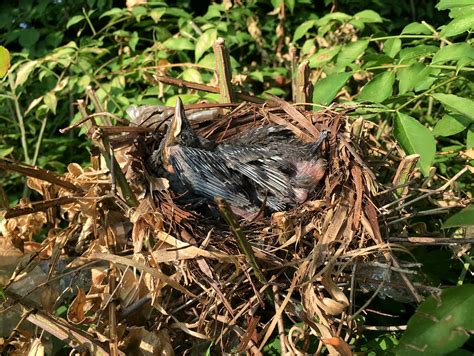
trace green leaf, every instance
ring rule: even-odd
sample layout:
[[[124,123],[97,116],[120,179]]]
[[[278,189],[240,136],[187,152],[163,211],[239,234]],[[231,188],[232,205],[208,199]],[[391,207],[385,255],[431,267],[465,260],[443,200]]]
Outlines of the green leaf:
[[[358,101],[369,101],[378,103],[382,102],[391,96],[393,92],[393,86],[395,79],[395,73],[392,71],[386,71],[376,76],[368,83],[363,87],[358,97]]]
[[[397,75],[399,82],[399,93],[403,94],[407,92],[412,89],[420,87],[426,86],[424,83],[433,84],[430,82],[436,80],[436,76],[440,70],[426,66],[423,63],[417,62],[408,67],[399,69]]]
[[[15,83],[15,87],[17,87],[23,84],[28,78],[28,77],[38,64],[38,62],[36,61],[28,61],[20,67],[17,73]]]
[[[26,28],[28,29],[23,29],[20,31],[19,42],[21,46],[25,48],[29,48],[33,46],[38,40],[40,36],[39,31],[33,28]]]
[[[263,71],[257,70],[249,73],[249,77],[255,80],[263,83],[264,81],[264,76],[262,72]]]
[[[418,164],[424,176],[428,176],[430,168],[434,159],[436,150],[436,143],[431,131],[412,117],[402,113],[398,112],[394,124],[394,135],[407,155],[416,154],[421,155]]]
[[[369,43],[369,41],[365,40],[360,40],[349,44],[343,47],[340,52],[337,59],[337,66],[347,66],[363,54]]]
[[[0,47],[0,78],[3,78],[8,71],[8,70],[10,66],[10,54],[8,50],[5,47],[1,46]]]
[[[0,158],[3,158],[12,153],[14,149],[14,147],[9,147],[7,148],[0,148]]]
[[[284,1],[287,7],[289,8],[291,14],[292,13],[293,13],[295,5],[295,0],[286,0]]]
[[[35,107],[43,100],[43,96],[40,96],[31,101],[31,102],[24,114],[25,115],[26,115]]]
[[[165,14],[166,10],[165,8],[158,8],[150,11],[149,16],[153,19],[154,23],[158,23],[162,16]]]
[[[309,64],[310,68],[316,68],[320,67],[329,62],[338,54],[341,48],[340,46],[336,46],[331,48],[325,49],[319,49],[316,53],[309,57]]]
[[[186,19],[191,19],[192,17],[191,15],[184,10],[179,8],[173,7],[167,7],[166,10],[166,15],[174,16],[179,18]]]
[[[188,39],[179,37],[173,37],[168,39],[161,45],[165,48],[172,50],[193,50],[195,47]]]
[[[201,75],[199,71],[193,68],[189,68],[185,70],[184,70],[182,74],[184,80],[193,82],[198,83],[202,83],[202,79]]]
[[[433,136],[443,136],[445,137],[457,134],[467,129],[472,122],[470,119],[460,114],[453,113],[451,114],[445,114],[436,124],[433,130]]]
[[[473,59],[468,57],[464,57],[457,61],[456,68],[456,75],[458,75],[460,70],[465,67],[469,65],[473,62]]]
[[[301,38],[315,25],[315,21],[314,20],[310,20],[304,22],[297,27],[294,33],[293,40],[293,42],[295,42]]]
[[[401,39],[399,38],[392,38],[385,41],[383,51],[386,54],[390,57],[393,58],[398,54],[401,48]]]
[[[55,94],[51,92],[48,92],[44,97],[44,102],[45,104],[48,108],[50,110],[55,114],[56,112],[57,102],[57,98]]]
[[[469,205],[469,206],[460,211],[449,218],[444,222],[443,227],[444,228],[460,227],[465,226],[470,226],[474,225],[474,205]]]
[[[133,15],[136,19],[139,23],[142,17],[147,14],[147,9],[143,6],[134,6],[131,11]]]
[[[66,27],[67,29],[72,26],[80,22],[86,18],[82,15],[77,15],[72,17],[67,21]]]
[[[458,35],[471,30],[474,28],[474,12],[471,11],[466,14],[455,19],[446,25],[442,30],[439,35],[441,37],[450,37]]]
[[[134,51],[135,51],[137,43],[138,43],[139,39],[139,37],[137,31],[134,31],[130,37],[129,41],[129,45],[133,52]]]
[[[364,10],[360,12],[359,12],[354,15],[354,19],[359,20],[365,23],[380,23],[383,21],[381,16],[376,12],[372,10]]]
[[[474,122],[474,101],[470,99],[457,96],[452,94],[447,94],[437,93],[431,95],[437,100],[444,104],[443,105],[451,110],[455,111],[467,117]]]
[[[410,62],[417,61],[421,58],[426,58],[426,57],[436,53],[439,49],[439,47],[428,45],[419,45],[414,47],[406,47],[401,50],[399,56],[400,60],[400,64]]]
[[[464,57],[468,57],[474,59],[474,48],[467,43],[456,43],[443,47],[437,51],[432,60],[432,64],[439,64],[444,63],[450,61],[455,61],[459,60]]]
[[[407,329],[400,340],[400,344],[396,351],[396,355],[400,355],[407,356],[425,354],[438,355],[444,355],[457,350],[471,337],[467,331],[474,329],[474,285],[470,284],[459,286],[443,290],[440,296],[432,296],[427,299],[420,305],[415,313],[408,322]]]
[[[117,15],[119,15],[119,16],[125,13],[126,11],[125,9],[117,8],[113,8],[101,14],[99,18],[105,17],[108,16],[113,17]]]
[[[435,31],[430,31],[430,28],[424,24],[422,24],[418,22],[414,22],[409,24],[402,30],[402,34],[424,34],[428,35],[433,33]]]
[[[466,148],[469,149],[474,148],[474,124],[471,124],[468,130],[466,140]]]
[[[435,7],[439,10],[445,10],[455,8],[455,7],[472,6],[474,5],[474,1],[472,0],[440,0]]]
[[[325,78],[315,83],[313,94],[313,103],[323,105],[325,106],[331,103],[336,96],[347,81],[352,75],[352,73],[335,73],[337,74],[332,74]]]
[[[217,37],[217,30],[215,29],[209,29],[200,36],[196,44],[195,51],[195,61],[198,62],[201,57],[208,49],[212,47]]]
[[[188,104],[195,103],[200,99],[199,95],[195,94],[183,94],[179,95],[179,97],[183,102],[184,104]],[[176,100],[177,102],[178,94],[174,96],[170,97],[166,100],[165,105],[166,106],[170,106],[174,107],[176,104]]]

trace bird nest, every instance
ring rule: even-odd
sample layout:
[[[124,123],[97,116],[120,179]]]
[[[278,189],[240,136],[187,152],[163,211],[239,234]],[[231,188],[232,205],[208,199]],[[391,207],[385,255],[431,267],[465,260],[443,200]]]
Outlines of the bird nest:
[[[154,173],[148,159],[162,139],[174,109],[159,107],[141,107],[128,110],[134,120],[126,127],[96,126],[91,115],[77,125],[89,125],[89,134],[100,154],[93,157],[91,167],[84,168],[76,164],[69,165],[68,172],[61,176],[37,169],[28,168],[29,186],[46,199],[38,204],[26,202],[9,212],[2,234],[16,247],[19,240],[28,240],[22,251],[36,251],[43,261],[48,261],[49,276],[59,280],[64,276],[79,275],[79,271],[93,271],[85,284],[68,279],[72,295],[66,318],[50,318],[49,323],[58,323],[74,334],[74,342],[109,352],[114,346],[125,353],[140,349],[145,339],[154,350],[165,350],[183,353],[187,350],[202,351],[213,345],[219,351],[257,353],[279,334],[279,352],[313,352],[325,348],[332,354],[349,352],[348,341],[354,331],[354,320],[360,311],[353,310],[357,276],[355,267],[358,262],[385,260],[397,264],[388,245],[383,242],[375,197],[378,189],[377,179],[366,164],[371,144],[351,124],[347,115],[352,108],[334,105],[320,112],[308,111],[273,97],[262,104],[218,105],[204,104],[194,105],[188,113],[196,134],[218,143],[230,142],[255,127],[274,124],[284,126],[299,140],[313,143],[324,130],[329,135],[320,148],[320,153],[327,161],[326,173],[316,189],[303,204],[250,221],[237,218],[223,201],[218,201],[221,217],[179,201],[177,194],[170,189],[168,180]],[[41,244],[30,242],[35,230],[20,229],[26,217],[34,220],[38,230],[47,227],[45,240]],[[43,305],[43,313],[58,305],[56,298]],[[57,267],[60,259],[70,262],[63,268]],[[373,272],[371,276],[380,282],[380,273]]]

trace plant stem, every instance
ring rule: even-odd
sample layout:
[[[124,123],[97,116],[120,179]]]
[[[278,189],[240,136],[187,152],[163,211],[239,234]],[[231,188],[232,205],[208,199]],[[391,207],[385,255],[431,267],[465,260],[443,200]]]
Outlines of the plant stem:
[[[396,111],[398,112],[402,109],[410,104],[415,101],[431,92],[449,83],[458,79],[457,75],[453,77],[448,79],[449,80],[444,81],[439,84],[420,94],[415,96],[411,99],[409,100],[405,103],[400,106]]]
[[[23,117],[21,111],[15,89],[15,87],[12,75],[9,73],[8,75],[10,87],[11,87],[12,95],[12,99],[14,103],[15,111],[17,118],[21,136],[21,142],[25,159],[25,163],[29,164],[30,160],[28,152],[28,147],[26,138],[26,134]]]
[[[48,117],[46,115],[42,122],[40,130],[36,144],[34,155],[32,160],[31,164],[34,165],[36,164],[39,153],[40,148],[46,125]]]
[[[88,15],[85,9],[86,8],[82,8],[83,13],[86,20],[89,26],[90,27],[93,34],[94,37],[96,35],[96,31],[93,25],[90,20]]]

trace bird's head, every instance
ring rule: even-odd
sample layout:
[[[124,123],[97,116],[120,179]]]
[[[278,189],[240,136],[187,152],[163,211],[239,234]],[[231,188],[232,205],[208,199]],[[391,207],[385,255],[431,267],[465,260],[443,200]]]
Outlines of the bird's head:
[[[175,112],[163,140],[163,162],[165,166],[169,165],[169,147],[177,145],[181,145],[191,147],[198,147],[200,144],[199,139],[194,132],[186,116],[183,103],[178,96],[176,104]]]

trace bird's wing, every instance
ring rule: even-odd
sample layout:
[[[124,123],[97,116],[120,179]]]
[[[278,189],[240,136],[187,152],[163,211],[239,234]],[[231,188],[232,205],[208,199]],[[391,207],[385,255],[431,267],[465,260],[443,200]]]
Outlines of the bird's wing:
[[[231,206],[239,207],[245,209],[257,209],[245,194],[245,189],[242,183],[241,175],[226,165],[225,159],[221,156],[212,152],[196,148],[181,146],[173,146],[168,148],[170,151],[170,160],[180,180],[181,180],[196,193],[213,200],[216,197],[220,197],[227,201]]]
[[[242,134],[234,140],[228,141],[231,142],[238,140],[238,144],[244,144],[251,145],[258,144],[270,138],[275,141],[283,140],[287,141],[289,137],[293,137],[292,132],[285,127],[280,125],[267,125],[254,128]]]
[[[223,145],[218,147],[218,151],[225,157],[226,164],[231,168],[239,172],[265,190],[270,194],[285,202],[290,202],[292,199],[292,190],[290,184],[290,177],[280,168],[287,163],[280,156],[270,151],[265,147],[256,145],[248,146],[239,146]],[[273,209],[277,211],[282,209]]]

